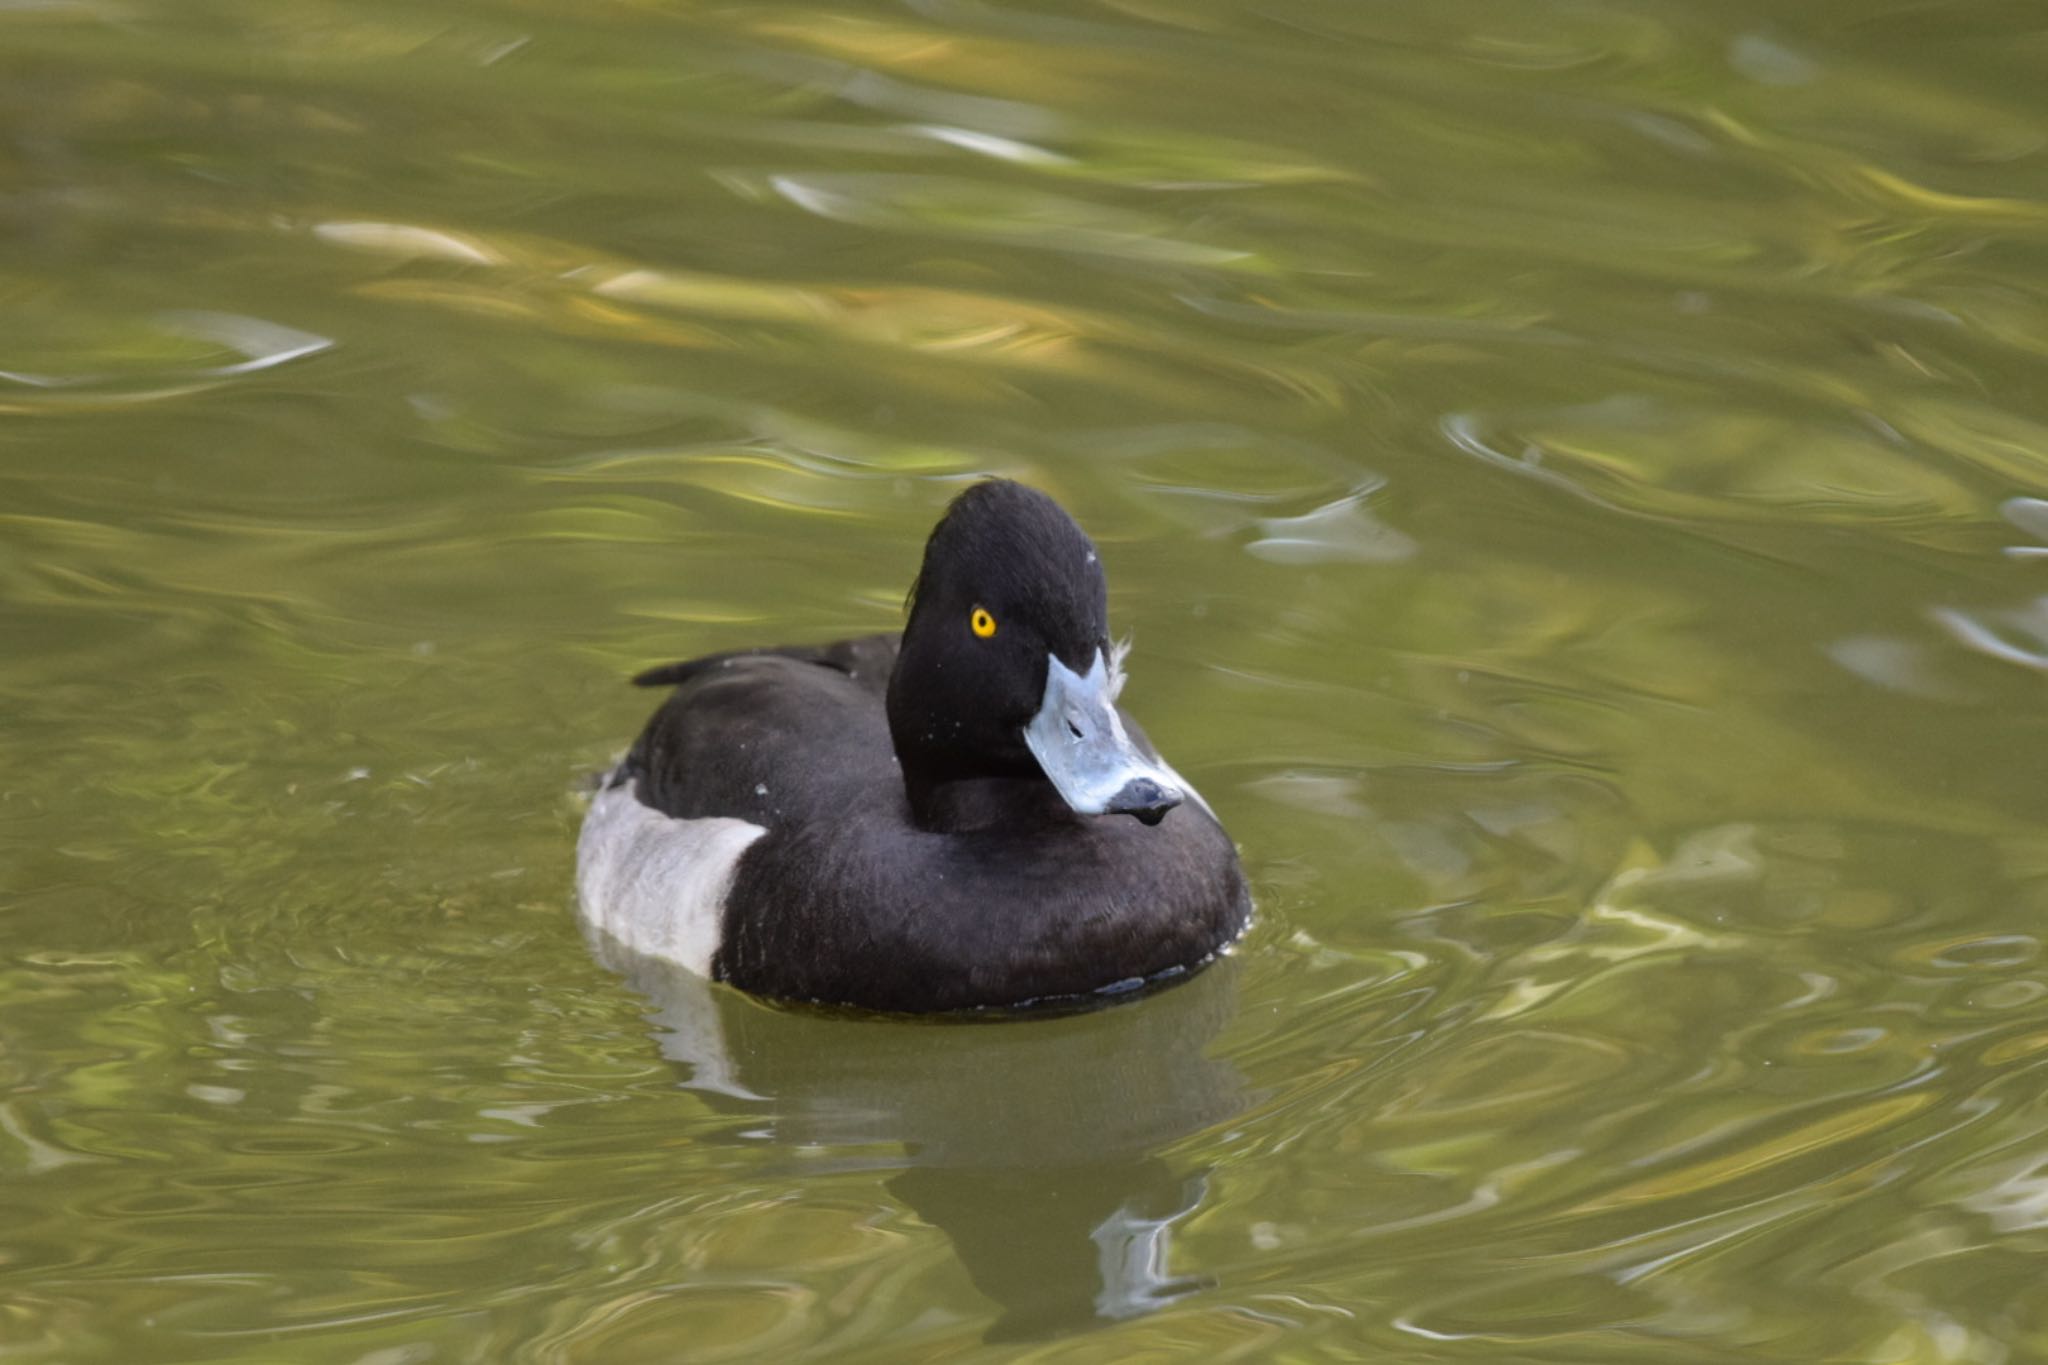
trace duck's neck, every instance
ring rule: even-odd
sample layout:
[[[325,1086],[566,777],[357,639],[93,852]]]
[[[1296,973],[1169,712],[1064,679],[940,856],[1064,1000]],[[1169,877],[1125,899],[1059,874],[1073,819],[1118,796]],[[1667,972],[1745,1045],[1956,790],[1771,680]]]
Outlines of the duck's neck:
[[[998,828],[1019,829],[1038,828],[1079,819],[1043,776],[963,778],[939,781],[918,779],[907,773],[905,787],[915,825],[931,833],[960,833]]]

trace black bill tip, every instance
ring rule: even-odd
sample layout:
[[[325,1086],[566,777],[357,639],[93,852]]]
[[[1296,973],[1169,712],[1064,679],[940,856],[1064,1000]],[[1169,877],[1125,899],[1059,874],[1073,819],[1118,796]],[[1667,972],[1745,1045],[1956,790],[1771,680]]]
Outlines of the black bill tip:
[[[1106,813],[1130,814],[1147,826],[1156,826],[1168,812],[1183,802],[1182,794],[1174,788],[1150,778],[1140,777],[1128,781],[1105,807]]]

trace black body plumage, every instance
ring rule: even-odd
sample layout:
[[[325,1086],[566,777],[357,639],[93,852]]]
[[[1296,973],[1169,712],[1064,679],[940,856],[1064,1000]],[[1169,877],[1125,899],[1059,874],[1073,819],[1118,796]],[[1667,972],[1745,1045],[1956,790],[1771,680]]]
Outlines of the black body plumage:
[[[1250,906],[1233,844],[1199,798],[1140,820],[1076,813],[1041,769],[1023,735],[1045,697],[1051,659],[1080,674],[1095,660],[1111,660],[1104,579],[1092,543],[1048,496],[995,480],[963,492],[929,538],[903,635],[716,655],[649,671],[635,681],[673,689],[607,783],[678,823],[720,818],[765,830],[739,856],[724,893],[711,975],[758,994],[898,1011],[946,1010],[1078,996],[1199,966],[1243,929]],[[1131,746],[1157,763],[1143,732],[1119,712]]]

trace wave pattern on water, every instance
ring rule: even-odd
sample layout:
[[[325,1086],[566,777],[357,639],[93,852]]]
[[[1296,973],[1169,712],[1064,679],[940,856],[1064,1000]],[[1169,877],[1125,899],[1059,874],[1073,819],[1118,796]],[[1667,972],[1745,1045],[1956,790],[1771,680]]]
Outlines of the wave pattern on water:
[[[587,1361],[948,1357],[1668,1361],[1864,1359],[2011,1362],[2048,1356],[2048,952],[2042,681],[2048,666],[2048,156],[2035,17],[2015,5],[1225,4],[423,5],[207,0],[178,7],[0,3],[0,425],[0,774],[1,1361]],[[779,1010],[585,950],[566,910],[578,790],[641,720],[634,668],[704,650],[890,628],[936,509],[986,473],[1031,479],[1070,505],[1103,546],[1138,713],[1242,840],[1261,915],[1234,956],[1177,990],[1062,1021],[932,1027]]]

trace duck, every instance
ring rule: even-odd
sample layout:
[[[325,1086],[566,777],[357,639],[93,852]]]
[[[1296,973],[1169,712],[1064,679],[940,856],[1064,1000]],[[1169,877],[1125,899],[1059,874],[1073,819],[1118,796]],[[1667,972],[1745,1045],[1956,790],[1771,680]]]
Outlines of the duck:
[[[1127,647],[1109,636],[1106,577],[1094,542],[1050,495],[1015,481],[988,478],[955,496],[928,537],[901,633],[725,652],[646,670],[633,682],[669,690],[623,758],[600,778],[577,837],[577,902],[585,930],[626,949],[764,998],[903,1014],[1009,1009],[1111,998],[1187,976],[1236,941],[1252,908],[1237,849],[1206,801],[1163,758],[1121,703]]]

